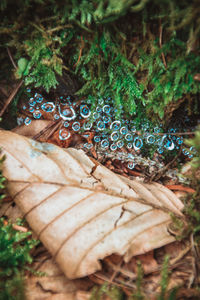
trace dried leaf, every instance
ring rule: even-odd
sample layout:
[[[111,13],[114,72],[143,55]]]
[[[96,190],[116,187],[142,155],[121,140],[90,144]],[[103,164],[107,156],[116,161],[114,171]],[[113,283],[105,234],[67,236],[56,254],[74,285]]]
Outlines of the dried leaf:
[[[6,158],[3,168],[4,175],[8,180],[8,188],[15,201],[19,205],[31,227],[53,256],[68,278],[76,278],[85,276],[93,273],[101,268],[100,260],[114,253],[124,257],[126,263],[135,255],[141,254],[174,241],[174,237],[169,234],[167,228],[171,220],[168,212],[171,211],[182,217],[181,210],[183,206],[182,202],[168,189],[157,183],[149,184],[119,176],[96,162],[89,159],[83,151],[71,148],[63,149],[51,144],[37,142],[13,133],[5,131],[0,131],[0,145]]]

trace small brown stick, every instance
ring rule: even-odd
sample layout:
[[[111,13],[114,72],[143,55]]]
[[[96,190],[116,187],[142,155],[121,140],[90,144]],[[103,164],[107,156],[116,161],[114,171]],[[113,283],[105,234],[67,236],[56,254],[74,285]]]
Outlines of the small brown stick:
[[[16,224],[14,224],[12,225],[13,229],[16,229],[14,230],[19,231],[24,232],[24,233],[28,231],[28,229],[26,227],[20,226]]]
[[[176,161],[179,156],[181,152],[181,148],[179,152],[166,166],[165,164],[165,166],[154,173],[152,175],[147,181],[150,182],[159,180],[160,178],[172,164]]]
[[[163,31],[162,27],[161,20],[159,20],[159,45],[161,49],[162,47],[162,35]],[[163,62],[164,65],[167,70],[167,66],[165,57],[163,51],[161,54]]]
[[[81,47],[79,52],[79,56],[77,61],[74,65],[74,69],[76,67],[80,60],[82,55],[82,51],[84,47],[84,41],[82,35],[81,37]]]
[[[49,129],[54,126],[57,122],[55,121],[53,121],[49,124],[43,129],[34,136],[33,137],[34,140],[36,140],[42,135]]]
[[[17,93],[23,83],[23,80],[21,80],[17,86],[13,91],[6,101],[3,108],[0,113],[0,117],[3,115],[8,106],[11,102]]]
[[[46,141],[47,140],[54,134],[54,132],[62,126],[62,120],[61,120],[57,122],[50,132],[46,137]]]
[[[10,59],[15,69],[17,69],[17,67],[12,56],[10,51],[8,47],[7,46],[7,51]]]

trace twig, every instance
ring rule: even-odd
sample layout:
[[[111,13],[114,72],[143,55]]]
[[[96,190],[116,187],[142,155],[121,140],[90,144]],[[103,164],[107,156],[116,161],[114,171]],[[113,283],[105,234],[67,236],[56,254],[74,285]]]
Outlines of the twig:
[[[180,149],[178,154],[166,165],[165,166],[154,173],[152,175],[147,181],[150,182],[159,180],[160,178],[164,173],[177,159],[181,152],[181,149]]]
[[[3,115],[8,106],[11,102],[17,93],[23,83],[23,80],[21,80],[17,86],[13,91],[6,101],[3,108],[0,113],[0,117]]]
[[[84,41],[82,35],[81,37],[81,47],[79,52],[79,56],[77,61],[74,65],[74,67],[76,67],[80,60],[82,55],[82,51],[84,47]]]
[[[159,45],[161,49],[162,47],[162,33],[163,31],[161,21],[159,18]],[[165,57],[163,51],[161,54],[163,62],[164,65],[167,70],[167,66]]]
[[[53,121],[49,124],[43,129],[38,133],[35,135],[34,135],[32,139],[36,140],[42,135],[49,129],[54,126],[57,122],[55,121]]]
[[[15,69],[17,69],[17,67],[12,56],[10,51],[8,47],[7,46],[7,51],[10,59]]]

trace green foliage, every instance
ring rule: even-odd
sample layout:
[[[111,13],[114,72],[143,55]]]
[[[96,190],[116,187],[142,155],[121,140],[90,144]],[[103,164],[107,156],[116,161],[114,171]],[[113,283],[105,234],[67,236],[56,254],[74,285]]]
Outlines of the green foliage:
[[[187,140],[186,139],[186,144],[194,149],[195,149],[195,153],[194,157],[191,162],[192,163],[190,163],[193,169],[197,171],[200,167],[200,125],[199,128],[196,130],[194,138]]]
[[[0,8],[1,21],[0,34],[2,42],[2,49],[7,60],[7,54],[4,47],[9,47],[18,62],[16,76],[24,79],[25,84],[44,88],[48,91],[57,85],[57,74],[61,75],[64,68],[70,74],[75,75],[81,86],[77,94],[92,99],[93,106],[97,105],[98,96],[112,97],[116,110],[116,117],[124,116],[129,117],[134,116],[138,121],[143,116],[164,119],[173,109],[173,104],[183,99],[186,101],[188,95],[196,95],[200,90],[199,82],[194,80],[194,76],[198,71],[200,61],[198,41],[198,35],[200,31],[200,22],[198,16],[199,8],[196,1],[152,0],[135,1],[97,0],[88,1],[84,0],[59,1],[51,0],[28,0],[24,1],[2,0]]]
[[[16,231],[10,221],[5,222],[4,218],[0,218],[0,300],[20,300],[25,299],[24,288],[24,271],[26,270],[27,264],[32,264],[32,258],[30,252],[33,247],[38,244],[38,241],[31,239],[31,232],[25,232]],[[5,179],[2,174],[2,165],[4,158],[3,156],[0,160],[0,199],[3,199],[4,195],[4,185]],[[17,225],[23,225],[23,221],[19,219],[16,222]]]
[[[120,288],[119,288],[115,286],[110,286],[106,283],[99,288],[100,289],[94,288],[92,294],[90,298],[90,300],[100,300],[104,299],[105,296],[110,296],[108,297],[112,300],[124,300],[123,293]]]
[[[0,217],[0,299],[10,300],[19,299],[19,300],[24,299],[24,284],[23,282],[24,272],[26,269],[26,265],[32,263],[32,258],[30,254],[30,250],[39,242],[30,238],[32,232],[26,232],[26,233],[14,230],[10,221],[8,224],[4,224],[4,219]],[[17,220],[17,225],[23,225],[23,222],[21,220]]]

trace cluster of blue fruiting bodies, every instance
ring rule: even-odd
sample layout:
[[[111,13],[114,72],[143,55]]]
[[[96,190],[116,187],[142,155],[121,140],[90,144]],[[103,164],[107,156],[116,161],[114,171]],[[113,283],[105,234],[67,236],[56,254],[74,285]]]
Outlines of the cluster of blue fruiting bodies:
[[[181,146],[183,154],[192,158],[192,147],[189,151],[183,147],[183,137],[177,134],[177,128],[171,128],[167,133],[163,133],[162,126],[157,126],[151,129],[149,123],[146,119],[142,124],[141,128],[137,128],[137,123],[133,120],[115,120],[115,111],[112,100],[111,98],[101,99],[98,100],[98,105],[94,111],[91,111],[89,101],[83,100],[76,110],[73,102],[72,104],[70,97],[59,97],[59,101],[53,102],[46,102],[42,95],[37,93],[31,96],[31,90],[27,88],[27,91],[30,95],[26,105],[22,106],[24,110],[28,110],[32,115],[33,119],[39,119],[43,117],[43,113],[51,113],[54,119],[63,121],[63,125],[59,132],[59,136],[60,140],[66,140],[70,138],[72,130],[77,133],[87,132],[91,130],[95,132],[93,140],[93,144],[89,143],[84,144],[85,148],[90,149],[96,143],[98,143],[102,150],[108,150],[115,151],[125,147],[131,152],[131,148],[137,153],[140,149],[146,145],[155,145],[157,153],[161,154],[166,150],[171,151],[179,149]],[[22,124],[29,125],[31,122],[31,118],[27,117],[25,118],[18,118],[18,124]],[[130,163],[128,168],[133,168],[135,163]]]

